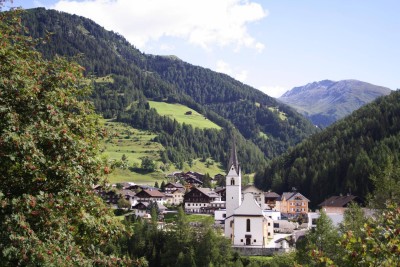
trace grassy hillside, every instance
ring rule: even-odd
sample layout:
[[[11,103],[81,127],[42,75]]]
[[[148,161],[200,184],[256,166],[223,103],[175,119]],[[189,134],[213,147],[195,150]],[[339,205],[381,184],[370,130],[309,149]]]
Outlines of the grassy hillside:
[[[155,108],[160,115],[167,116],[173,119],[176,119],[180,124],[184,123],[189,124],[193,126],[193,128],[201,128],[199,129],[210,128],[221,129],[221,127],[206,118],[201,114],[190,108],[184,105],[178,104],[173,104],[162,102],[149,101],[150,107]]]
[[[108,138],[103,141],[103,155],[107,156],[110,159],[120,160],[124,154],[129,162],[140,164],[141,162],[140,158],[146,156],[150,157],[154,160],[159,160],[159,151],[164,149],[161,144],[152,141],[156,135],[147,131],[138,130],[122,123],[114,122],[106,119],[105,124],[108,134]]]
[[[108,134],[108,137],[102,141],[102,156],[112,161],[120,161],[125,154],[128,168],[117,168],[107,177],[110,183],[127,182],[133,182],[139,184],[144,184],[153,185],[157,180],[160,184],[167,174],[178,170],[175,165],[171,164],[165,166],[161,161],[159,152],[165,148],[159,143],[152,140],[158,135],[148,131],[144,131],[133,128],[128,125],[110,120],[104,120],[104,124]],[[204,162],[199,159],[195,159],[191,163],[185,162],[182,169],[184,171],[190,170],[202,173],[208,173],[212,176],[219,173],[224,173],[224,167],[210,158]],[[140,167],[141,162],[141,158],[146,156],[154,160],[157,167],[155,172],[143,173],[132,171],[131,167],[135,165]],[[167,168],[164,170],[160,169],[161,165]]]

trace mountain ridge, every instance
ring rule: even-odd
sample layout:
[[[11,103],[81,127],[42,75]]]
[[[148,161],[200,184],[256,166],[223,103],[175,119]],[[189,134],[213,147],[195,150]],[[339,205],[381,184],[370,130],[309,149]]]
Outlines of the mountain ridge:
[[[325,80],[317,82],[313,82],[303,86],[295,87],[281,96],[278,100],[291,106],[308,118],[316,125],[323,127],[327,127],[334,122],[348,115],[355,110],[368,103],[380,96],[389,94],[392,91],[388,88],[353,79],[339,81]]]

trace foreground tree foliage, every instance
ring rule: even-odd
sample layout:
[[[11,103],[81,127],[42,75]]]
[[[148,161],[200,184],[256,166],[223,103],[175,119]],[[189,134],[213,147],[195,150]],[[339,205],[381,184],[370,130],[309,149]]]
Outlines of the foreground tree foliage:
[[[229,241],[218,232],[209,225],[199,225],[195,227],[190,226],[188,219],[182,208],[179,208],[176,221],[173,225],[167,226],[166,230],[159,229],[155,220],[149,222],[139,219],[132,223],[127,223],[132,229],[134,233],[130,238],[121,239],[122,247],[127,250],[122,251],[127,254],[132,258],[146,258],[150,267],[175,266],[233,266],[235,259],[232,255],[232,249]]]
[[[98,158],[98,140],[102,133],[98,127],[98,117],[94,114],[92,105],[83,99],[88,92],[87,83],[83,82],[82,68],[78,65],[59,58],[49,61],[43,59],[40,53],[35,51],[36,41],[26,36],[20,22],[20,10],[0,13],[0,261],[2,266],[115,266],[129,264],[126,260],[112,255],[118,252],[115,241],[124,231],[123,225],[116,221],[101,199],[94,195],[91,186],[96,183],[104,170],[102,163]],[[0,1],[0,7],[4,1]]]
[[[355,232],[349,230],[342,236],[337,245],[339,253],[334,257],[319,250],[313,250],[309,255],[313,257],[313,262],[317,262],[322,266],[381,266],[385,267],[400,266],[400,206],[397,204],[388,204],[387,208],[376,213],[374,218],[369,219],[362,227],[359,235]]]
[[[314,261],[315,253],[324,253],[324,255],[329,255],[332,259],[338,255],[338,251],[337,244],[339,240],[339,234],[337,230],[333,225],[332,221],[326,214],[322,209],[320,216],[317,220],[316,224],[316,228],[311,230],[306,236],[304,240],[300,241],[297,247],[296,259],[299,263],[312,266],[319,266],[319,261]]]

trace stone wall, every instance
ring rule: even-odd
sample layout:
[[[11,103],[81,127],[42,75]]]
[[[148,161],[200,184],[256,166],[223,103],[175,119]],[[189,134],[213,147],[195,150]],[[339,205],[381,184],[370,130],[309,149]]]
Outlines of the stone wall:
[[[280,248],[267,248],[247,247],[233,247],[234,251],[238,252],[240,255],[245,256],[271,256],[278,253],[286,253],[291,251],[293,249],[291,248],[286,248],[288,249]]]

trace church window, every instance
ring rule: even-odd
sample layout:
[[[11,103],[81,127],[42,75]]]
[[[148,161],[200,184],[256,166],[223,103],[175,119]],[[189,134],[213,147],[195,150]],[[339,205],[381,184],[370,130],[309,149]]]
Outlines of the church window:
[[[231,178],[231,185],[235,185],[235,181],[234,178]]]
[[[247,219],[246,222],[246,231],[249,232],[251,231],[250,223],[250,219]]]

